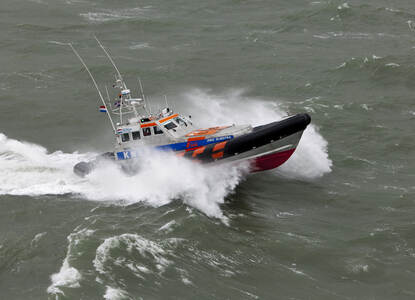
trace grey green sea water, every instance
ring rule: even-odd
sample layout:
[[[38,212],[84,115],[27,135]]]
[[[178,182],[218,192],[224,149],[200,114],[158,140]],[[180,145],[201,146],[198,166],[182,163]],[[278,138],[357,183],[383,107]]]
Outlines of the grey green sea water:
[[[277,0],[168,0],[1,0],[0,5],[0,299],[415,299],[415,83],[415,2],[408,0],[351,0],[347,1]],[[112,85],[113,70],[96,44],[94,34],[109,49],[132,90],[137,91],[137,77],[141,78],[154,110],[163,104],[165,94],[175,110],[192,115],[194,122],[202,126],[241,123],[261,124],[279,119],[288,114],[308,112],[313,120],[293,157],[279,169],[247,176],[239,169],[219,167],[207,168],[164,155],[143,160],[145,168],[134,176],[126,176],[109,165],[82,179],[72,174],[72,166],[79,161],[112,148],[111,128],[103,115],[98,112],[99,99],[85,71],[65,43],[71,42],[85,59],[102,88]]]

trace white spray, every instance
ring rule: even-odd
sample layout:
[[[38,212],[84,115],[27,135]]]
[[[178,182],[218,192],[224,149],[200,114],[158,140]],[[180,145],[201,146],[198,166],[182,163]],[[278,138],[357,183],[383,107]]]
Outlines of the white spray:
[[[204,127],[228,124],[251,124],[255,126],[277,121],[288,114],[275,102],[245,97],[243,89],[234,89],[220,95],[216,95],[199,89],[194,89],[193,91],[185,93],[183,96],[184,107],[192,112],[193,120]],[[318,132],[317,128],[311,123],[305,131],[297,149],[291,158],[284,164],[280,167],[272,171],[286,177],[300,179],[312,179],[320,177],[331,171],[332,163],[328,156],[327,147],[328,143]]]

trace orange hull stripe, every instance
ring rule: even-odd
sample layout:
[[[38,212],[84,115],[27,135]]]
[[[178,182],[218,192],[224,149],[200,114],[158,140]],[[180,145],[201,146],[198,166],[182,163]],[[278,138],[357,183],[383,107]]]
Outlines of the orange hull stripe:
[[[187,141],[189,142],[190,141],[194,141],[203,140],[204,139],[203,135],[202,137],[188,138]]]
[[[224,148],[227,142],[228,141],[223,141],[225,142],[221,142],[216,144],[215,145],[213,148],[213,150],[214,152],[220,150]]]
[[[200,154],[203,153],[206,147],[201,147],[195,150],[194,151],[192,155],[192,157],[195,157]]]
[[[149,127],[154,126],[156,126],[156,123],[148,123],[146,124],[141,124],[141,128]]]
[[[163,119],[160,119],[159,122],[162,123],[178,116],[178,114],[174,114],[174,115],[167,117]]]
[[[221,152],[215,153],[212,154],[212,158],[214,159],[218,159],[223,157],[224,153],[222,150]]]
[[[231,126],[223,126],[219,127],[213,127],[204,129],[200,129],[189,133],[186,135],[187,137],[191,136],[206,135],[210,135],[214,134],[223,129],[230,127]]]

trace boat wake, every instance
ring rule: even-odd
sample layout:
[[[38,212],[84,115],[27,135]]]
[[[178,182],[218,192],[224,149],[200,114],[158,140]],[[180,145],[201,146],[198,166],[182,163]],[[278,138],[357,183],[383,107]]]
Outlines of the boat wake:
[[[0,195],[27,195],[32,196],[69,194],[95,201],[109,201],[123,205],[141,202],[157,207],[178,199],[211,217],[226,219],[219,206],[247,174],[248,166],[208,166],[194,163],[169,153],[154,152],[145,153],[138,159],[140,166],[138,172],[133,175],[126,175],[116,164],[109,162],[101,165],[85,178],[80,178],[73,173],[73,167],[77,162],[95,157],[97,153],[64,153],[60,151],[50,153],[42,146],[12,139],[0,133]],[[212,124],[225,124],[231,122],[259,124],[280,119],[284,115],[276,104],[259,100],[245,99],[240,92],[221,96],[213,96],[198,89],[186,95],[180,105],[192,106],[197,113],[202,126],[208,126]],[[302,179],[319,177],[330,171],[331,164],[326,151],[327,143],[313,126],[308,126],[297,150],[290,160],[277,171],[279,175]]]
[[[155,151],[142,151],[137,159],[139,166],[138,171],[133,175],[126,175],[117,164],[109,161],[101,164],[90,174],[84,178],[80,178],[72,172],[74,164],[80,161],[95,157],[96,153],[81,154],[77,153],[64,153],[60,152],[48,153],[44,147],[7,138],[4,134],[0,134],[0,181],[0,195],[27,195],[31,196],[71,194],[95,201],[108,201],[126,205],[139,202],[144,202],[152,206],[161,206],[178,199],[212,217],[223,218],[219,205],[224,202],[225,197],[234,189],[247,172],[248,167],[243,165],[237,166],[215,166],[207,167],[176,156],[172,153]]]

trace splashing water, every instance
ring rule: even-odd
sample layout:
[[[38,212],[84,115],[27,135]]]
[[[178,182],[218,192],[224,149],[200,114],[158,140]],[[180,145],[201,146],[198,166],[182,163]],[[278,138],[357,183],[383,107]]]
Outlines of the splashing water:
[[[208,216],[220,218],[227,221],[219,207],[226,197],[238,184],[248,169],[247,165],[231,166],[204,166],[184,159],[167,152],[151,151],[142,151],[138,161],[140,168],[136,174],[131,176],[125,174],[116,163],[109,162],[102,164],[85,178],[80,178],[73,173],[73,166],[79,161],[94,157],[95,153],[80,154],[76,153],[71,154],[58,152],[48,154],[46,149],[40,146],[7,138],[4,134],[0,134],[0,179],[2,183],[0,187],[0,194],[36,196],[50,194],[75,194],[96,201],[115,201],[121,204],[130,204],[138,202],[144,202],[155,207],[167,204],[176,199],[180,199],[185,203],[200,210]]]
[[[139,169],[134,176],[126,176],[115,163],[108,163],[101,166],[88,177],[88,184],[100,189],[85,189],[82,194],[89,199],[98,200],[112,200],[117,199],[127,203],[142,201],[154,206],[164,205],[175,199],[181,199],[185,203],[200,210],[209,216],[223,218],[219,205],[224,202],[224,198],[233,190],[248,171],[248,165],[230,166],[221,165],[217,166],[205,166],[176,156],[172,153],[168,152],[151,151],[147,149],[141,149],[137,158]]]
[[[58,151],[50,154],[44,147],[38,145],[11,139],[0,133],[0,195],[8,194],[13,195],[27,195],[32,196],[50,194],[65,194],[74,192],[81,180],[75,177],[72,170],[73,165],[82,160],[96,156],[92,153],[82,155],[77,153],[69,154]]]
[[[220,95],[216,95],[200,89],[195,89],[190,92],[185,93],[183,97],[186,109],[192,112],[194,117],[195,123],[201,127],[205,127],[229,124],[250,124],[254,126],[261,125],[279,120],[288,114],[275,102],[262,100],[244,96],[244,90],[240,89],[234,89]],[[278,168],[272,171],[286,177],[300,179],[312,179],[320,177],[331,171],[332,163],[328,156],[327,148],[328,144],[326,140],[319,134],[317,128],[311,123],[305,131],[296,150],[291,158],[284,164]]]
[[[227,195],[232,192],[247,173],[248,165],[234,166],[223,165],[215,166],[200,165],[168,153],[155,151],[144,153],[138,158],[140,169],[135,175],[129,176],[123,173],[117,164],[109,162],[101,165],[85,178],[79,178],[73,172],[73,167],[77,162],[90,159],[98,154],[94,153],[64,153],[60,151],[51,153],[41,146],[8,138],[4,134],[0,134],[0,194],[21,195],[72,194],[96,201],[114,201],[121,204],[130,204],[138,202],[144,202],[152,206],[161,206],[178,199],[210,216],[226,220],[219,206]],[[221,96],[213,95],[197,89],[184,95],[184,103],[196,113],[194,119],[199,121],[200,127],[233,123],[259,125],[277,120],[285,115],[276,103],[243,97],[242,91],[233,91]],[[290,160],[277,171],[281,175],[293,178],[315,178],[331,171],[331,163],[327,153],[327,143],[311,124],[305,132],[298,148]]]

